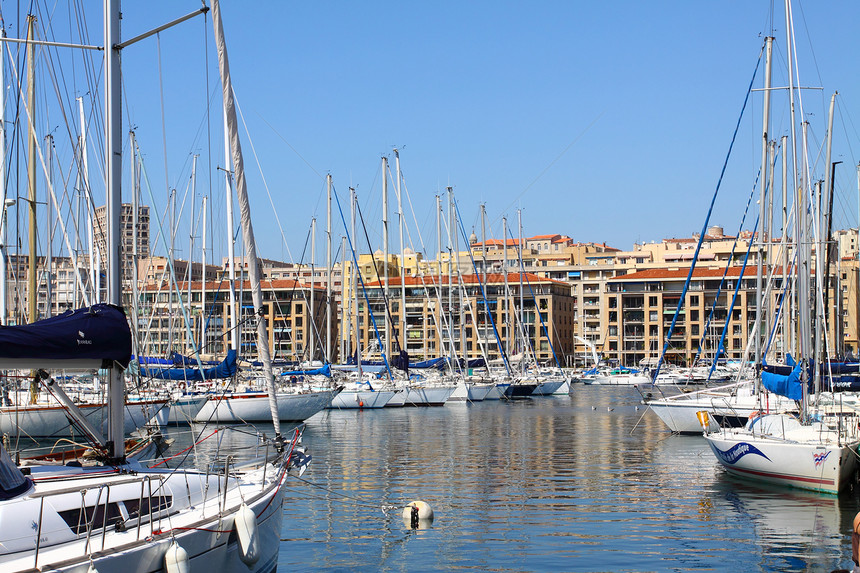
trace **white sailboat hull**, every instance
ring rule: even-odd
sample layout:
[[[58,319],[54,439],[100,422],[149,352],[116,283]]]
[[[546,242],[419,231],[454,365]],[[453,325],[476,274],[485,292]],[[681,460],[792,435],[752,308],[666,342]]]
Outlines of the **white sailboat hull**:
[[[335,397],[328,408],[333,409],[376,409],[385,407],[388,403],[395,395],[395,391],[381,390],[376,391],[366,390],[344,390]]]
[[[639,374],[602,374],[582,376],[581,380],[584,384],[607,385],[617,385],[632,386],[651,383],[651,379],[648,375],[639,373]]]
[[[174,398],[170,406],[170,410],[168,418],[168,424],[172,426],[177,425],[185,425],[190,424],[203,406],[210,397],[208,394],[185,394]]]
[[[269,467],[266,486],[261,483],[262,469],[255,485],[250,480],[241,485],[232,486],[224,499],[227,509],[220,514],[218,496],[208,496],[207,501],[197,501],[197,510],[187,509],[171,515],[170,519],[157,519],[151,524],[120,530],[113,527],[94,528],[91,534],[70,535],[69,526],[48,509],[40,511],[40,501],[29,496],[5,502],[2,509],[8,523],[11,511],[28,524],[37,522],[42,545],[37,552],[30,548],[0,554],[0,569],[6,572],[48,570],[66,573],[86,573],[93,571],[123,573],[148,573],[166,570],[165,555],[174,542],[187,552],[189,570],[213,573],[241,571],[268,573],[276,569],[282,520],[283,478],[274,467]],[[242,561],[234,523],[237,508],[244,502],[253,511],[259,540],[259,559],[250,566]],[[112,488],[111,502],[126,498],[133,503],[140,495],[141,485],[131,484],[126,476],[117,474],[94,482],[93,478],[77,480],[81,487],[98,491],[100,485]],[[161,492],[172,497],[182,497],[186,480],[214,480],[211,487],[217,487],[218,477],[191,472],[187,477],[181,472],[168,478]],[[4,533],[4,540],[23,547],[28,536],[33,538],[31,546],[35,547],[35,530],[25,527],[25,531]],[[146,485],[149,473],[155,478],[159,473],[143,470],[135,481]],[[42,493],[54,504],[62,504],[63,492],[56,495]],[[81,504],[81,493],[74,491],[77,503]],[[98,503],[105,504],[104,493]],[[35,493],[40,491],[38,484]]]
[[[571,380],[565,380],[556,390],[553,394],[556,395],[569,395],[571,388]]]
[[[847,439],[837,440],[834,432],[823,431],[817,425],[790,427],[781,435],[753,433],[745,428],[731,429],[709,433],[704,436],[718,461],[729,473],[743,478],[814,491],[836,494],[850,481],[857,471],[857,450],[860,440],[856,435]],[[785,416],[774,415],[761,418],[782,418]]]
[[[557,393],[558,389],[562,387],[562,385],[566,384],[566,380],[547,380],[539,382],[537,388],[533,391],[532,395],[551,395]]]
[[[71,425],[66,410],[60,405],[37,404],[36,405],[12,406],[0,408],[0,432],[37,438],[68,437],[72,431],[77,436],[83,435]],[[166,400],[155,400],[153,401],[130,402],[125,405],[124,420],[124,432],[128,434],[148,424],[163,427],[167,422],[170,410]],[[106,425],[108,412],[104,403],[77,404],[94,428],[101,429]]]
[[[484,400],[501,400],[504,396],[505,390],[509,385],[509,383],[496,383],[490,390],[486,396]]]
[[[265,392],[248,392],[250,393],[230,394],[211,397],[203,406],[194,418],[194,422],[217,423],[271,422],[272,417],[268,397]],[[329,406],[338,391],[333,390],[298,393],[277,393],[277,399],[279,419],[283,421],[303,421]]]
[[[403,407],[406,403],[406,399],[407,391],[404,387],[400,389],[396,390],[394,396],[386,403],[386,407],[392,408],[397,407]]]
[[[449,396],[448,400],[454,402],[477,402],[485,400],[490,392],[495,388],[495,384],[483,383],[459,382],[453,393]]]
[[[722,427],[743,427],[754,413],[759,413],[764,406],[770,411],[778,412],[787,411],[796,411],[796,406],[794,402],[778,395],[770,395],[762,400],[755,395],[751,382],[743,382],[712,389],[646,401],[647,405],[654,411],[672,432],[687,434],[701,434],[703,429],[696,412],[705,411],[709,414],[709,431],[715,431]]]
[[[405,401],[404,405],[411,406],[443,406],[457,387],[453,385],[448,386],[411,387],[406,390]]]

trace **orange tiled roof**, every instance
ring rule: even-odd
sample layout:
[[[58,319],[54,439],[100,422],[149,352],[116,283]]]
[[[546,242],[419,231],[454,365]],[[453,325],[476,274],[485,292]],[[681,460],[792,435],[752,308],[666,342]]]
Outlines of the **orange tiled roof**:
[[[634,280],[639,281],[665,279],[685,279],[689,273],[689,267],[678,269],[649,269],[635,272],[608,279],[611,281]],[[722,268],[696,268],[693,273],[693,278],[721,278],[726,270]],[[740,277],[742,266],[734,266],[728,268],[727,277]],[[746,276],[755,275],[756,270],[754,266],[748,265],[744,274]]]
[[[309,288],[309,285],[290,279],[285,279],[269,280],[265,279],[261,281],[261,286],[263,290],[278,290],[300,288]],[[206,290],[213,291],[220,290],[225,291],[229,290],[229,280],[224,280],[220,281],[206,281]],[[141,289],[145,291],[170,290],[168,285],[161,286],[160,282],[144,284]],[[250,281],[237,281],[234,287],[235,289],[250,290]],[[181,292],[187,292],[188,288],[188,281],[177,282],[177,289]],[[197,291],[201,290],[203,282],[199,281],[191,281],[191,291]]]

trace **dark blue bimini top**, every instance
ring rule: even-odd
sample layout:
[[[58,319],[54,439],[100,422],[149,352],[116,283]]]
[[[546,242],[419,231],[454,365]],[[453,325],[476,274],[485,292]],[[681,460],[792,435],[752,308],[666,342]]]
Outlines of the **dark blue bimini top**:
[[[131,332],[123,308],[108,304],[96,304],[90,307],[65,312],[60,315],[24,325],[0,327],[0,363],[4,359],[60,360],[89,359],[116,362],[126,369],[132,354]]]

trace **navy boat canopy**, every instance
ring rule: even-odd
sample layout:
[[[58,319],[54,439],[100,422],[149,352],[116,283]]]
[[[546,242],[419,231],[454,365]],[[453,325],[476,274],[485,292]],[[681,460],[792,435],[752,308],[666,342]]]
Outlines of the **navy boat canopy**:
[[[141,375],[147,377],[158,379],[178,381],[200,381],[205,380],[230,378],[236,374],[237,370],[237,355],[235,350],[230,349],[223,361],[212,367],[201,370],[197,367],[181,368],[141,368]]]
[[[106,362],[117,362],[124,368],[128,366],[132,352],[132,344],[130,328],[123,309],[117,306],[108,304],[96,304],[90,307],[67,311],[62,314],[29,324],[13,326],[0,326],[0,367],[18,367],[32,363],[32,368],[90,367],[89,363],[94,363],[96,369]]]

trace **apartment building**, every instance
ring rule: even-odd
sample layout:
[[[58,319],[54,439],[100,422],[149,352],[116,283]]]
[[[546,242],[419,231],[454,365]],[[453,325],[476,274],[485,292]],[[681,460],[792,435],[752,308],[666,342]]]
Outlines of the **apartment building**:
[[[128,284],[135,275],[132,263],[136,243],[136,251],[139,258],[150,257],[150,228],[149,207],[145,205],[138,206],[137,221],[135,226],[135,216],[132,204],[123,203],[120,209],[120,259],[122,263],[122,272],[121,277],[124,284]],[[93,222],[93,241],[97,250],[97,256],[101,259],[103,267],[107,258],[107,206],[100,206],[95,208],[95,218]]]
[[[223,357],[232,342],[230,281],[193,282],[179,282],[174,290],[164,283],[142,285],[137,323],[140,348],[149,355],[166,356],[172,351],[189,354],[199,348],[205,358]],[[263,311],[272,357],[277,360],[323,360],[328,339],[336,342],[338,334],[338,322],[332,321],[331,331],[327,332],[326,311],[335,312],[334,301],[327,306],[325,290],[291,280],[263,280],[262,285]],[[234,285],[236,305],[236,335],[241,357],[248,360],[257,360],[256,323],[250,282],[241,280]],[[337,360],[336,344],[332,344],[333,354],[330,359]],[[314,303],[312,316],[310,300]]]
[[[379,359],[381,349],[390,356],[402,349],[408,352],[413,361],[445,356],[470,359],[484,358],[502,364],[501,344],[508,357],[519,355],[534,356],[540,364],[555,364],[556,356],[562,365],[571,364],[573,347],[573,302],[568,284],[528,273],[491,273],[486,275],[469,274],[395,278],[389,280],[389,294],[385,297],[385,285],[379,281],[367,283],[363,292],[354,303],[357,310],[357,336],[363,358]],[[355,349],[355,333],[349,333],[350,349]]]

